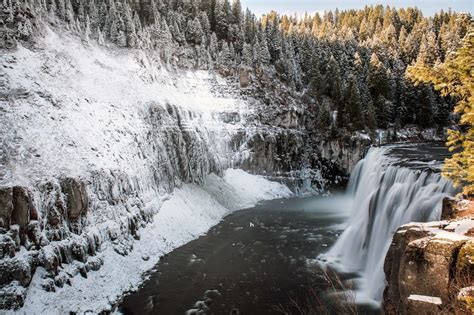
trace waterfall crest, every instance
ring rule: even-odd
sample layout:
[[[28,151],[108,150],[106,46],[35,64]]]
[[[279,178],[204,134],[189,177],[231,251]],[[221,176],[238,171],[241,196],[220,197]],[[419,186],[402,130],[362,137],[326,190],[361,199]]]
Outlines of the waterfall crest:
[[[347,226],[334,246],[323,257],[327,264],[343,272],[355,272],[360,273],[361,277],[357,284],[355,294],[357,303],[380,303],[385,285],[385,278],[383,268],[385,257],[390,245],[392,238],[398,227],[409,222],[422,222],[440,219],[442,201],[445,196],[451,195],[455,192],[450,182],[441,177],[440,173],[426,170],[416,170],[398,165],[397,160],[389,157],[390,147],[370,148],[366,157],[357,164],[351,176],[347,192],[353,198],[351,213]]]

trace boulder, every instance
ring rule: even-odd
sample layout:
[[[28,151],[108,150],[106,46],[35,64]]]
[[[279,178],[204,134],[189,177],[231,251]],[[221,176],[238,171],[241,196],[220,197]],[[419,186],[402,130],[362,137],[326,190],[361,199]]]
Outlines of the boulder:
[[[464,232],[474,226],[474,220],[466,218],[456,220],[424,223],[413,223],[402,226],[395,234],[385,260],[384,270],[388,284],[384,292],[383,301],[384,314],[436,314],[451,307],[460,288],[464,287],[472,282],[473,267],[472,262],[474,240]]]
[[[412,241],[427,236],[428,232],[415,226],[403,226],[394,234],[392,242],[385,259],[384,270],[387,280],[390,285],[385,288],[384,295],[384,309],[386,314],[392,314],[396,313],[396,310],[400,308],[401,297],[400,296],[399,271],[402,257],[408,244]]]
[[[402,284],[400,292],[403,300],[407,298],[412,294],[440,297],[443,300],[449,300],[449,291],[451,267],[455,261],[456,255],[465,241],[456,241],[444,239],[438,239],[422,238],[422,239],[410,242],[405,250],[401,260],[399,276],[400,283]]]

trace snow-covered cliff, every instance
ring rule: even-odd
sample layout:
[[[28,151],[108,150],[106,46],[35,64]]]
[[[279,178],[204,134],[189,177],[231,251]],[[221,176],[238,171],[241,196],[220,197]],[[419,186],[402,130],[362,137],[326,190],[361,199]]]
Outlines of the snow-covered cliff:
[[[240,171],[226,169],[252,163],[252,154],[246,142],[258,133],[258,127],[252,120],[252,112],[247,103],[226,92],[229,88],[222,79],[207,72],[168,72],[153,55],[133,50],[107,50],[94,45],[85,45],[79,39],[48,29],[46,36],[30,47],[22,46],[1,54],[1,111],[0,216],[2,228],[1,290],[3,307],[22,305],[26,292],[22,287],[39,288],[54,291],[70,281],[70,277],[79,272],[85,276],[102,265],[113,266],[113,262],[122,262],[115,267],[125,271],[129,260],[138,255],[133,246],[148,248],[151,262],[128,272],[125,284],[117,283],[117,295],[135,283],[146,266],[150,267],[160,255],[204,232],[231,210],[250,206],[263,199],[289,196],[291,192],[286,187]],[[131,258],[106,258],[108,249],[118,255]],[[159,234],[161,238],[149,249],[151,238]],[[116,281],[114,272],[107,272],[107,279]],[[141,236],[149,241],[136,245]],[[210,173],[225,175],[223,179]]]

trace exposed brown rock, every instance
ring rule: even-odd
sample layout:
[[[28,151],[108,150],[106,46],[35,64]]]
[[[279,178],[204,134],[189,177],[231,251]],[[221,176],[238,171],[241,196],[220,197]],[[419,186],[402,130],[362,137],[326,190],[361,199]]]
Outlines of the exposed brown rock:
[[[3,187],[5,188],[0,188],[0,227],[6,228],[10,228],[9,227],[11,223],[11,216],[13,209],[13,189],[10,187]]]
[[[87,213],[88,205],[88,197],[85,184],[82,182],[80,182],[73,178],[66,178],[61,184],[62,191],[66,195],[67,199],[67,210],[69,219],[76,219],[83,215]]]
[[[454,241],[434,238],[430,239],[429,237],[410,242],[404,252],[400,262],[399,277],[401,299],[405,300],[412,294],[440,297],[443,300],[449,300],[449,291],[451,267],[455,262],[455,258],[459,250],[465,241]]]
[[[249,86],[251,82],[251,78],[250,77],[252,70],[249,68],[245,67],[241,67],[240,69],[239,78],[240,86],[241,88],[245,88]]]
[[[443,201],[441,220],[449,220],[459,218],[470,217],[474,217],[474,201],[468,200],[462,200],[455,198],[450,197],[446,197]]]
[[[388,285],[384,292],[383,306],[385,314],[437,314],[441,312],[457,310],[460,306],[455,304],[459,289],[473,282],[474,240],[469,234],[469,230],[474,227],[474,219],[463,217],[446,221],[423,223],[415,223],[402,226],[395,234],[390,248],[386,257],[384,268]],[[455,216],[460,212],[458,206],[467,204],[453,199],[446,199],[443,208],[443,216],[448,217]],[[463,314],[464,310],[460,310],[459,314]]]
[[[12,216],[11,220],[12,224],[18,224],[22,229],[26,228],[30,220],[31,212],[33,207],[32,202],[32,198],[30,193],[27,188],[15,186],[17,187],[13,187],[13,209]]]
[[[442,208],[441,220],[449,220],[455,218],[457,210],[456,212],[455,208],[457,203],[457,201],[455,198],[447,197],[443,199]]]

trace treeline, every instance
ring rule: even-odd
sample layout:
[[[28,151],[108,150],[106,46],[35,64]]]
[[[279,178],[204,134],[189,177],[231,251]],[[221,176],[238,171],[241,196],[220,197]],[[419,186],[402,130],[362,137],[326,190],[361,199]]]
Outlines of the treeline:
[[[217,69],[225,75],[234,76],[243,68],[252,69],[257,73],[265,73],[283,82],[310,103],[316,114],[317,126],[324,129],[331,125],[336,129],[371,130],[392,126],[399,128],[407,124],[415,124],[426,127],[447,125],[453,101],[439,96],[430,85],[413,86],[404,74],[408,65],[419,64],[431,66],[444,61],[447,56],[458,48],[472,20],[470,15],[442,11],[433,17],[424,17],[418,9],[410,8],[397,10],[389,7],[373,6],[358,10],[327,12],[323,14],[307,15],[302,18],[277,14],[273,12],[258,18],[248,10],[244,11],[239,0],[197,0],[3,0],[4,12],[11,12],[12,16],[21,9],[29,8],[46,21],[62,20],[70,30],[80,32],[88,40],[96,40],[101,44],[108,42],[124,47],[158,50],[164,63],[182,67],[200,69]],[[27,36],[31,26],[26,22],[19,26],[23,35]],[[337,110],[336,120],[331,119]]]

